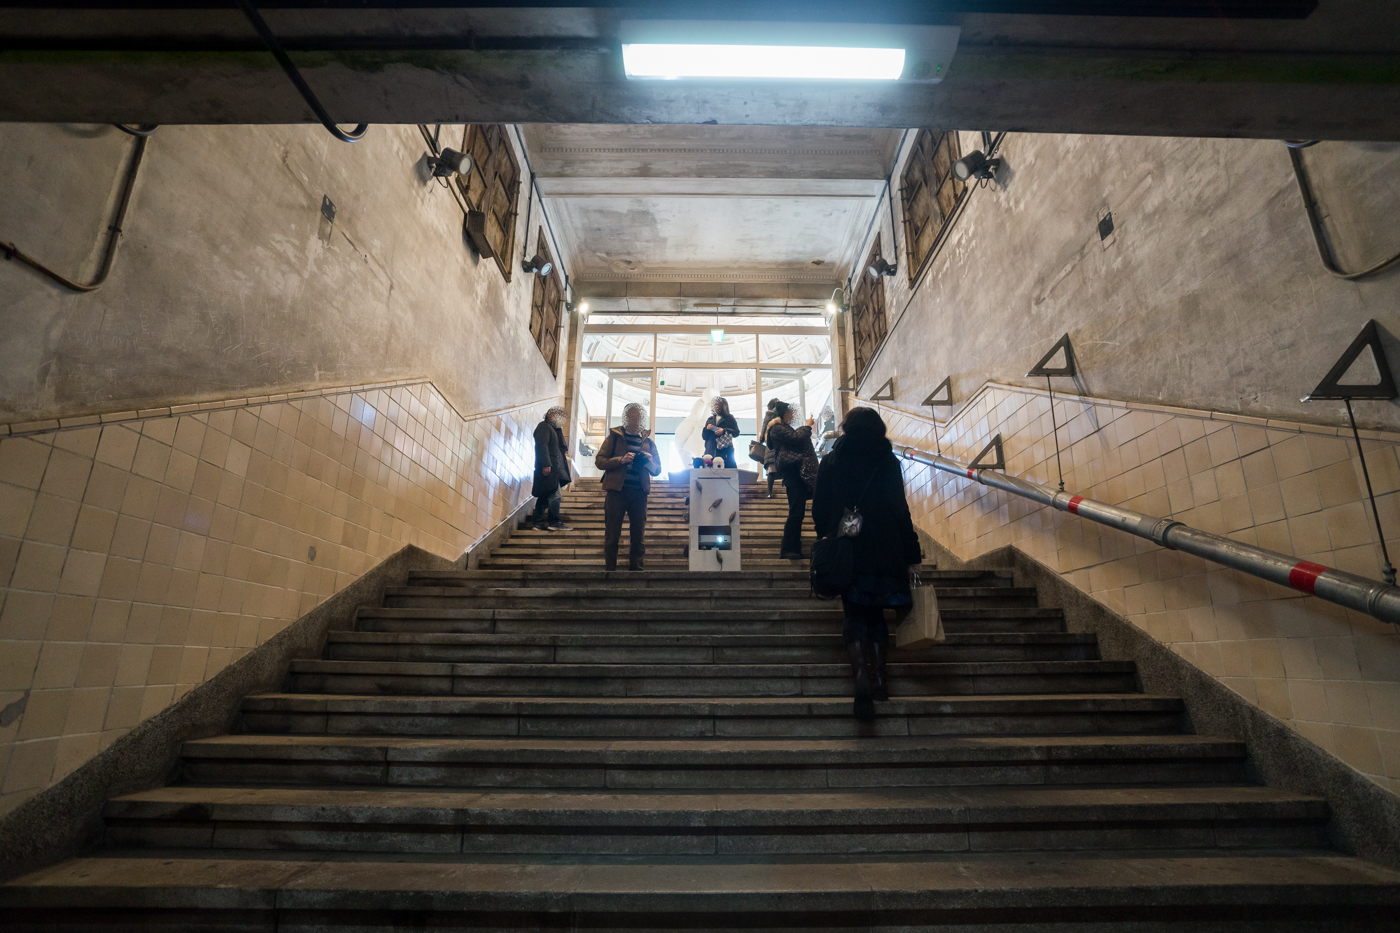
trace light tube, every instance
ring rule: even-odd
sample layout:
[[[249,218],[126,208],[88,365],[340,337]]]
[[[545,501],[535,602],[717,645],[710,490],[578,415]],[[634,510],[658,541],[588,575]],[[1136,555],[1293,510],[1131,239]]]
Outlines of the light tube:
[[[624,70],[628,79],[721,79],[939,82],[945,75],[957,47],[960,29],[955,26],[695,20],[653,21],[625,20],[620,25]]]
[[[904,70],[905,50],[901,48],[864,48],[774,45],[629,44],[622,47],[625,71],[629,78],[681,79],[686,78],[738,78],[836,80],[897,80]]]

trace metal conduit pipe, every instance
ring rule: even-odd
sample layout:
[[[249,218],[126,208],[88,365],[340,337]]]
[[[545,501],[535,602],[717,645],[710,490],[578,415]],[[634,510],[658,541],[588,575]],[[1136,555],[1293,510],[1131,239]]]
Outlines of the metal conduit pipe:
[[[905,459],[1049,506],[1151,541],[1169,549],[1178,550],[1369,615],[1400,626],[1400,587],[1201,531],[1171,519],[1164,519],[1061,491],[997,471],[978,468],[896,443],[893,450]]]

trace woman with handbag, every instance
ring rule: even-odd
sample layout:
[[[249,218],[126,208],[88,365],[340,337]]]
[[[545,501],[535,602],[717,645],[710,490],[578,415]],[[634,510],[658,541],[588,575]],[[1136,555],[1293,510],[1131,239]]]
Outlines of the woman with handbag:
[[[737,421],[731,413],[727,400],[722,396],[716,396],[712,402],[712,414],[707,420],[702,430],[705,448],[705,454],[717,459],[722,459],[727,467],[733,469],[737,468],[735,453],[734,440],[740,433]]]
[[[806,503],[815,489],[818,461],[811,439],[813,420],[809,417],[804,425],[794,428],[798,412],[785,402],[779,401],[775,407],[776,420],[770,423],[767,435],[769,449],[774,452],[778,475],[783,479],[788,501],[788,513],[780,549],[780,559],[802,560],[801,529],[806,510]]]
[[[775,412],[780,400],[774,398],[769,401],[765,412],[760,423],[756,442],[761,448],[761,460],[763,467],[767,474],[768,498],[774,498],[773,491],[774,482],[777,477],[776,454],[768,442],[767,433],[772,424],[778,420]],[[759,453],[751,443],[751,458]]]
[[[874,719],[874,700],[888,700],[886,668],[889,639],[885,610],[893,607],[897,616],[907,614],[913,603],[911,585],[922,562],[922,552],[907,503],[900,464],[886,436],[886,426],[876,410],[859,406],[848,413],[842,425],[842,435],[820,464],[812,508],[818,538],[850,537],[851,584],[841,596],[844,614],[843,639],[850,656],[855,684],[854,715],[861,720]]]

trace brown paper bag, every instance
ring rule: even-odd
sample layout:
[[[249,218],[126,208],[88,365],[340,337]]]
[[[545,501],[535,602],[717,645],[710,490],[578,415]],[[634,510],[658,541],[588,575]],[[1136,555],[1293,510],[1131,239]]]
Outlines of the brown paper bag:
[[[931,584],[913,588],[913,609],[899,625],[895,634],[896,647],[900,649],[919,649],[944,641],[946,637],[938,609],[935,589]]]

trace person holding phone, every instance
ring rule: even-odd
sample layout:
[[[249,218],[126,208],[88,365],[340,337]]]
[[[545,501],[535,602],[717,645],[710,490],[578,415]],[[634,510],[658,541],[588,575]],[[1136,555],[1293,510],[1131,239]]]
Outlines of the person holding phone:
[[[611,430],[601,445],[595,459],[595,466],[604,472],[601,483],[605,493],[604,509],[605,529],[604,550],[605,570],[616,570],[623,516],[628,516],[630,523],[629,571],[643,571],[644,542],[647,500],[650,490],[651,478],[662,471],[658,449],[643,426],[645,411],[639,403],[632,402],[623,408],[623,424]]]
[[[722,396],[716,396],[712,403],[712,414],[707,420],[703,428],[705,454],[717,459],[721,458],[726,466],[731,469],[737,468],[734,440],[740,433],[737,421],[731,413],[727,400]]]
[[[809,417],[803,425],[797,426],[798,411],[786,402],[779,401],[775,408],[776,419],[767,429],[768,446],[775,454],[778,475],[782,478],[787,495],[789,508],[780,548],[780,559],[800,560],[804,557],[801,544],[801,528],[806,510],[806,504],[815,489],[818,461],[812,442],[813,419]]]

